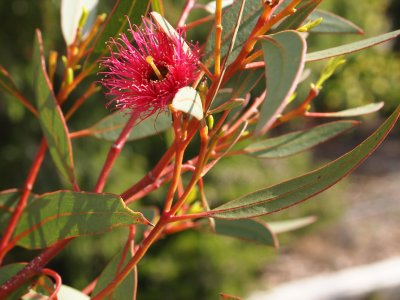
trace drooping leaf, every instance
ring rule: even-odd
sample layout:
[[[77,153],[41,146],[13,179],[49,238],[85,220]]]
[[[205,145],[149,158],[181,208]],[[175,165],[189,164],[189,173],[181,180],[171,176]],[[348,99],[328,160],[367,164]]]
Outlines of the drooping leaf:
[[[72,237],[87,235],[100,234],[118,227],[139,224],[149,224],[141,213],[133,211],[127,207],[119,196],[110,194],[101,194],[78,192],[62,191],[42,195],[33,200],[26,208],[16,228],[13,240],[17,240],[19,245],[26,248],[31,249],[43,248],[51,245],[57,241]]]
[[[99,35],[95,42],[94,49],[92,53],[89,57],[85,65],[91,65],[97,61],[97,59],[105,54],[107,50],[106,46],[106,42],[111,38],[117,38],[118,34],[126,31],[129,26],[128,17],[132,25],[135,24],[139,25],[141,23],[141,19],[145,14],[146,10],[148,6],[149,0],[132,0],[130,1],[116,0],[112,10],[109,14],[107,19],[104,24],[99,31]]]
[[[272,232],[266,225],[260,222],[254,220],[248,219],[233,220],[215,219],[215,230],[216,234],[228,236],[262,244],[267,246],[278,247],[278,242],[276,236]]]
[[[264,54],[267,92],[266,98],[261,108],[259,121],[257,123],[255,132],[258,135],[264,134],[276,120],[287,104],[296,87],[302,73],[304,66],[304,62],[306,50],[306,44],[303,37],[297,31],[284,31],[273,35],[265,36],[261,41],[263,56]]]
[[[36,102],[39,115],[39,120],[42,130],[47,142],[52,159],[60,174],[65,178],[71,182],[75,182],[74,167],[73,162],[71,141],[70,140],[67,126],[62,112],[55,97],[52,86],[48,77],[46,70],[41,33],[37,29],[36,34],[35,45],[33,58],[34,68],[34,86]]]
[[[118,111],[106,117],[98,122],[88,129],[91,135],[95,136],[96,138],[103,139],[109,141],[115,141],[119,137],[120,133],[124,127],[129,118],[129,116],[124,112]],[[156,135],[161,133],[171,127],[171,118],[170,114],[162,112],[162,113],[153,115],[141,121],[135,125],[128,138],[128,141],[133,141],[141,139],[150,136]]]
[[[317,26],[311,29],[310,32],[315,33],[332,33],[336,34],[340,33],[359,34],[363,34],[363,30],[352,22],[332,13],[323,10],[315,9],[311,14],[307,20],[314,20],[322,17],[324,21]]]
[[[122,250],[116,255],[115,255],[102,272],[98,280],[92,295],[93,296],[97,295],[101,291],[114,279],[116,274],[128,263],[132,256],[130,251],[125,252]],[[135,299],[134,295],[136,294],[137,282],[137,268],[135,267],[127,276],[116,288],[113,292],[110,300],[129,299]]]
[[[26,266],[26,263],[14,263],[6,265],[0,267],[0,285],[4,284],[6,281],[15,275],[20,271]],[[29,291],[30,282],[27,282],[20,287],[15,291],[9,295],[8,294],[7,300],[17,300],[21,299],[21,297]]]
[[[378,111],[384,106],[384,102],[378,102],[376,103],[372,103],[368,104],[358,107],[336,112],[325,112],[321,113],[317,112],[307,112],[306,114],[307,116],[318,117],[327,117],[331,118],[342,117],[349,117],[360,116],[364,115]]]
[[[68,46],[72,44],[76,37],[78,26],[84,10],[86,10],[87,14],[87,18],[82,29],[82,36],[85,36],[91,29],[96,19],[98,0],[61,0],[61,27],[63,35],[65,41]]]
[[[261,158],[278,158],[293,155],[311,148],[329,140],[341,134],[354,127],[359,122],[349,121],[338,121],[317,126],[309,129],[290,133],[276,137],[270,138],[251,144],[244,149],[249,155]]]
[[[362,50],[369,47],[388,41],[397,37],[400,35],[400,30],[396,30],[391,32],[370,38],[335,47],[324,50],[308,53],[306,57],[306,61],[315,61],[351,53]]]
[[[273,31],[274,32],[279,32],[285,30],[294,30],[301,26],[303,23],[307,18],[315,9],[320,3],[323,0],[318,0],[316,1],[310,1],[305,3],[298,8],[297,8],[295,13],[289,16],[282,21]]]
[[[297,204],[329,188],[350,173],[364,161],[381,143],[393,127],[397,120],[400,114],[400,105],[387,120],[367,139],[351,151],[332,162],[314,171],[271,187],[260,190],[224,204],[208,212],[206,216],[227,219],[232,219],[251,218],[256,216],[265,215],[284,209]]]
[[[275,234],[279,234],[296,230],[305,227],[314,223],[317,221],[317,217],[313,216],[309,216],[309,217],[300,218],[288,220],[279,221],[267,222],[268,226],[273,233]]]
[[[199,93],[192,87],[188,86],[182,88],[178,90],[173,99],[171,105],[172,108],[178,111],[180,111],[190,115],[198,120],[202,120],[204,115],[203,110],[201,99]]]

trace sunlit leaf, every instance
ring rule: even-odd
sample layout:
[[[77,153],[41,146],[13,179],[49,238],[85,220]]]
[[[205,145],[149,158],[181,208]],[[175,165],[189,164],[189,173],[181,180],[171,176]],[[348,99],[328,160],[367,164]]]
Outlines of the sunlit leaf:
[[[234,219],[249,218],[262,215],[266,215],[289,207],[297,204],[329,188],[351,172],[357,167],[379,146],[395,124],[400,114],[400,105],[391,116],[367,139],[351,151],[332,162],[314,171],[271,187],[260,190],[224,204],[206,213],[210,217],[229,219]]]
[[[82,29],[82,36],[84,37],[89,32],[93,25],[95,21],[96,17],[98,0],[61,0],[61,27],[63,35],[67,45],[71,45],[74,41],[76,37],[78,27],[84,8],[87,12],[87,18],[85,23]]]
[[[297,31],[284,31],[273,35],[265,36],[261,41],[262,49],[266,66],[265,67],[267,92],[266,98],[261,108],[259,120],[256,127],[256,135],[264,134],[276,120],[287,104],[296,87],[302,73],[304,66],[304,61],[306,49],[306,44],[303,37]]]
[[[323,10],[315,9],[311,14],[308,19],[313,20],[323,17],[323,21],[317,26],[311,29],[310,32],[317,33],[341,33],[362,34],[363,30],[352,22],[332,13]]]
[[[342,117],[349,117],[360,116],[364,115],[378,111],[384,106],[384,102],[379,102],[375,103],[372,103],[368,104],[358,107],[336,112],[307,112],[306,114],[307,116],[318,117],[327,117],[331,118]]]
[[[332,57],[351,53],[362,50],[369,47],[388,41],[397,37],[400,35],[400,30],[397,30],[370,38],[335,47],[324,50],[308,53],[306,57],[306,61],[313,61],[320,60]]]
[[[46,71],[45,60],[43,50],[43,44],[41,34],[37,29],[36,34],[35,45],[33,58],[34,68],[34,86],[36,102],[39,115],[39,119],[42,130],[47,142],[51,156],[60,174],[65,178],[71,182],[75,182],[74,167],[73,162],[71,140],[70,142],[68,130],[62,111],[58,105],[49,79]]]
[[[125,112],[118,111],[106,117],[95,124],[91,127],[87,129],[91,135],[95,136],[95,137],[109,141],[115,141],[119,137],[120,133],[124,127],[130,116]],[[155,114],[143,120],[141,120],[134,126],[133,130],[129,133],[128,141],[132,141],[159,134],[171,127],[171,117],[169,113],[162,112],[159,114]]]
[[[93,296],[97,295],[101,291],[114,279],[116,274],[128,263],[132,256],[131,251],[125,251],[121,250],[118,254],[114,256],[112,260],[108,263],[106,267],[102,272],[98,280],[92,295]],[[115,289],[112,294],[112,298],[108,298],[111,300],[128,299],[135,299],[134,295],[136,294],[137,282],[137,271],[136,266],[119,285]]]
[[[87,235],[100,234],[118,227],[139,224],[149,224],[141,213],[133,211],[127,207],[119,196],[110,194],[100,194],[79,192],[61,191],[42,195],[30,202],[21,217],[21,219],[16,228],[13,240],[17,240],[20,246],[30,249],[43,248],[51,245],[57,241],[72,237]]]
[[[119,34],[125,32],[129,26],[128,17],[132,25],[133,24],[140,24],[148,6],[149,0],[132,0],[130,1],[116,0],[112,10],[109,14],[107,19],[104,25],[100,28],[98,37],[95,42],[94,47],[93,53],[89,56],[87,61],[85,65],[91,65],[95,63],[99,57],[103,56],[107,50],[106,46],[106,42],[111,38],[117,38]]]
[[[197,91],[193,88],[189,86],[182,88],[178,90],[173,99],[171,105],[172,108],[178,111],[181,111],[194,117],[200,121],[203,117],[203,111],[202,104],[200,96]]]
[[[211,14],[214,14],[216,9],[216,1],[212,1],[207,4],[206,4],[204,8]],[[233,4],[234,2],[234,0],[222,0],[222,8],[225,8]]]
[[[318,126],[305,130],[290,133],[276,137],[270,138],[251,144],[244,149],[250,155],[261,158],[278,158],[296,154],[316,146],[333,138],[343,133],[357,125],[357,122],[349,121],[339,121],[337,122],[333,122]]]
[[[260,222],[254,220],[248,219],[233,220],[215,219],[215,230],[216,234],[228,236],[241,239],[248,241],[259,243],[269,246],[276,247],[278,246],[278,242],[275,236],[266,225]]]

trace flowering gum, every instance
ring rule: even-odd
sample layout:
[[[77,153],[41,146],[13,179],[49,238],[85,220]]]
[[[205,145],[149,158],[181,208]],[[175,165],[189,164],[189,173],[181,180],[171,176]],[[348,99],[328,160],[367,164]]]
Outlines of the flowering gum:
[[[166,109],[179,89],[189,85],[195,80],[198,74],[199,51],[196,46],[190,45],[191,50],[187,50],[188,46],[180,33],[176,35],[167,34],[158,26],[147,19],[143,19],[143,24],[142,28],[130,25],[129,33],[132,37],[131,41],[123,32],[117,40],[111,39],[109,44],[110,56],[102,60],[101,65],[107,69],[100,73],[105,76],[100,82],[107,90],[106,95],[111,98],[107,105],[114,105],[118,109],[130,110],[131,113],[142,119],[152,114]]]

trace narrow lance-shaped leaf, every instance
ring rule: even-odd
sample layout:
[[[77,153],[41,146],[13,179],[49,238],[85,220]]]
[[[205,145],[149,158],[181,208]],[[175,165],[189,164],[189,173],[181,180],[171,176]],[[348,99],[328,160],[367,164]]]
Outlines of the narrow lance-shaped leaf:
[[[118,195],[63,191],[41,195],[33,200],[26,208],[17,226],[13,237],[13,241],[17,241],[17,244],[28,249],[34,249],[47,247],[60,240],[73,237],[87,235],[100,234],[118,227],[139,224],[150,224],[141,213],[133,211],[127,207]]]
[[[280,31],[293,29],[294,30],[301,26],[303,23],[307,18],[319,4],[320,4],[321,0],[316,0],[318,1],[311,1],[307,2],[299,7],[294,14],[291,15],[284,19],[277,27],[278,28],[273,29],[273,32],[280,32]]]
[[[46,70],[43,48],[42,36],[38,29],[36,32],[35,46],[33,59],[34,67],[34,85],[35,95],[39,117],[40,124],[48,145],[51,156],[60,174],[65,178],[71,182],[75,182],[74,167],[73,162],[71,140],[70,142],[68,130],[62,111],[58,105],[49,79]]]
[[[342,111],[334,112],[306,112],[305,116],[318,117],[326,117],[330,118],[343,117],[349,117],[360,116],[364,115],[378,111],[384,106],[384,102],[378,102],[376,103],[372,103],[364,105],[359,107],[347,109]]]
[[[130,1],[116,0],[113,8],[103,26],[101,27],[99,35],[94,44],[94,49],[92,53],[89,57],[85,65],[90,65],[96,63],[97,59],[103,55],[106,51],[106,42],[111,38],[117,38],[118,34],[125,31],[129,26],[128,18],[132,24],[140,24],[142,16],[144,16],[148,6],[149,0],[132,0]]]
[[[109,141],[115,141],[119,137],[120,133],[124,127],[130,116],[125,112],[118,111],[106,117],[95,124],[88,129],[90,135],[97,137],[95,138],[103,139]],[[128,141],[133,141],[141,139],[150,136],[156,135],[161,133],[171,127],[171,116],[167,113],[161,112],[160,114],[156,114],[152,115],[144,120],[141,120],[135,125],[128,138]]]
[[[273,233],[275,234],[279,234],[296,230],[310,225],[316,222],[317,221],[317,217],[313,216],[309,216],[307,217],[288,220],[277,221],[267,222],[268,226]]]
[[[323,10],[315,9],[311,14],[307,20],[314,20],[319,18],[323,18],[323,21],[317,26],[311,29],[310,32],[315,33],[332,33],[336,34],[340,33],[359,34],[363,34],[363,30],[352,22],[332,13]]]
[[[354,127],[359,122],[349,121],[339,121],[337,122],[333,122],[317,126],[309,129],[290,133],[276,137],[267,139],[251,144],[244,149],[250,155],[261,158],[278,158],[296,154],[311,148],[329,140],[341,134]]]
[[[256,216],[265,215],[284,209],[297,204],[325,190],[333,185],[350,173],[366,159],[381,143],[393,127],[399,117],[400,111],[400,105],[389,118],[367,139],[351,151],[334,161],[312,172],[265,189],[260,190],[224,204],[208,212],[206,216],[217,218],[232,219],[251,218]]]
[[[260,117],[255,130],[257,135],[262,135],[269,129],[289,102],[290,97],[293,93],[301,76],[304,66],[304,62],[306,50],[306,44],[303,37],[295,31],[284,31],[272,35],[266,36],[260,41],[261,43],[265,62],[266,82],[267,91],[266,98],[261,108]]]
[[[92,296],[96,295],[112,282],[118,272],[118,268],[120,271],[128,263],[132,256],[130,251],[124,252],[122,249],[118,254],[113,257],[101,274],[97,282],[94,290]],[[119,299],[135,299],[136,290],[137,286],[137,268],[135,267],[119,285],[115,289],[112,294],[112,299],[118,300]]]
[[[398,37],[400,34],[400,29],[395,31],[391,32],[370,38],[335,47],[324,50],[308,53],[306,57],[306,61],[315,61],[346,54],[351,53],[362,50]]]
[[[269,246],[276,247],[278,246],[278,241],[275,235],[269,229],[266,224],[254,220],[248,219],[235,220],[231,220],[215,219],[215,230],[216,234],[221,235],[242,239],[248,241],[259,243]]]

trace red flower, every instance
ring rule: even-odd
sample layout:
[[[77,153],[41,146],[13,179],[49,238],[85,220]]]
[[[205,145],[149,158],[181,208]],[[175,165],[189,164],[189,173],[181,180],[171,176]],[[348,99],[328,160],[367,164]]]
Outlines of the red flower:
[[[125,34],[121,34],[117,41],[112,38],[111,42],[115,47],[115,52],[110,49],[111,55],[103,60],[101,64],[108,70],[100,73],[105,75],[101,82],[107,90],[106,95],[113,97],[108,105],[114,104],[119,109],[128,109],[134,114],[143,119],[154,113],[165,109],[180,88],[190,85],[196,78],[198,74],[199,52],[197,46],[190,49],[180,34],[167,34],[149,20],[143,19],[143,29],[130,26],[129,32],[132,36],[131,42]]]

